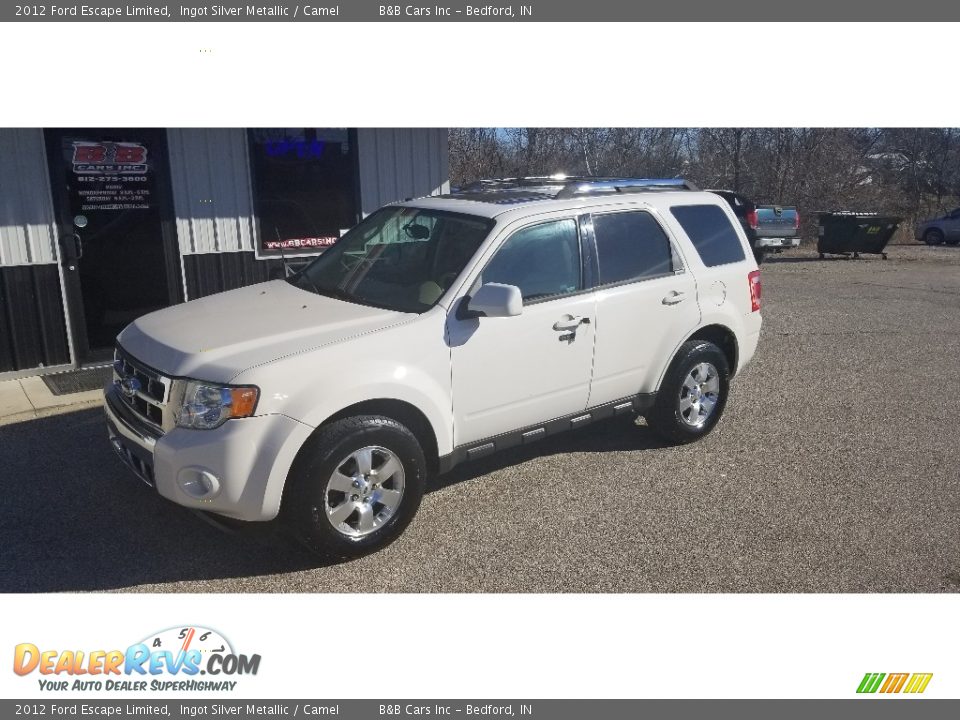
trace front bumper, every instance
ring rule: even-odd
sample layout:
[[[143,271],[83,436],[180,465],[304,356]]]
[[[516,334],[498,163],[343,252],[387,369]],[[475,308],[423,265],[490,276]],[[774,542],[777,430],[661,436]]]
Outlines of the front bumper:
[[[160,495],[183,506],[248,521],[269,521],[277,515],[287,474],[297,452],[312,432],[312,428],[286,416],[277,414],[230,420],[215,430],[193,430],[177,428],[157,437],[147,430],[126,409],[113,385],[106,387],[104,404],[110,442],[120,458],[143,482],[155,488]]]

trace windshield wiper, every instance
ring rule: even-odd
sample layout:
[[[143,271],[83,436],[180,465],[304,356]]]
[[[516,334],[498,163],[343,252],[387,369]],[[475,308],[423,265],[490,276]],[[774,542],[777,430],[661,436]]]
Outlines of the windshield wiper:
[[[289,278],[288,281],[298,287],[311,290],[317,294],[323,296],[341,300],[352,303],[376,308],[397,311],[393,307],[373,302],[359,297],[339,287],[322,287],[315,282],[309,275],[301,271]],[[309,288],[304,288],[299,281],[301,278],[305,278],[309,284]]]
[[[302,279],[306,279],[310,285],[311,289],[317,294],[320,295],[324,294],[314,280],[302,270],[300,270],[290,276],[287,280],[292,284],[298,287],[302,287],[300,281]]]
[[[312,287],[317,294],[357,304],[366,305],[370,305],[370,303],[357,297],[357,296],[337,286],[331,287],[321,287],[308,276],[306,276]]]
[[[334,298],[351,302],[360,302],[354,295],[338,287],[326,288],[321,288],[314,283],[314,286],[318,294]]]

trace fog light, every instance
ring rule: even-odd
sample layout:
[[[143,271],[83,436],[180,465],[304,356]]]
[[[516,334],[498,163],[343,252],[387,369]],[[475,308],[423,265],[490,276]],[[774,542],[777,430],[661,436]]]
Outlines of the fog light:
[[[220,483],[217,477],[208,470],[201,467],[188,467],[180,470],[177,480],[181,490],[194,499],[203,500],[211,500],[220,493]]]

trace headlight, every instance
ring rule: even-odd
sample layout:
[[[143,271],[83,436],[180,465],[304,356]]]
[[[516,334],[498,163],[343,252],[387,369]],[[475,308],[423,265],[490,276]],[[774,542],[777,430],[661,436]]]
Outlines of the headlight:
[[[196,429],[215,429],[229,419],[253,416],[259,395],[259,389],[253,386],[221,386],[195,381],[187,381],[181,406],[175,414],[177,427]]]

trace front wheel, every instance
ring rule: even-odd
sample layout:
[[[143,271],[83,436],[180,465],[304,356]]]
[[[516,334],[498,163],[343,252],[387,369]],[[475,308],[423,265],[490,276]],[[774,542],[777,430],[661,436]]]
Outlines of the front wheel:
[[[284,498],[283,511],[286,522],[300,541],[316,554],[334,557],[358,556],[385,547],[401,534],[417,512],[425,489],[427,468],[422,449],[414,434],[402,424],[384,416],[356,416],[334,422],[320,429],[306,444],[291,469]]]
[[[647,416],[648,423],[655,432],[670,443],[679,444],[692,442],[709,433],[719,420],[724,409],[729,389],[729,367],[726,357],[719,347],[709,341],[695,340],[687,342],[681,347],[667,371],[656,397],[654,406]]]
[[[930,229],[924,234],[923,239],[926,244],[933,246],[943,244],[945,240],[944,234],[939,229]]]

